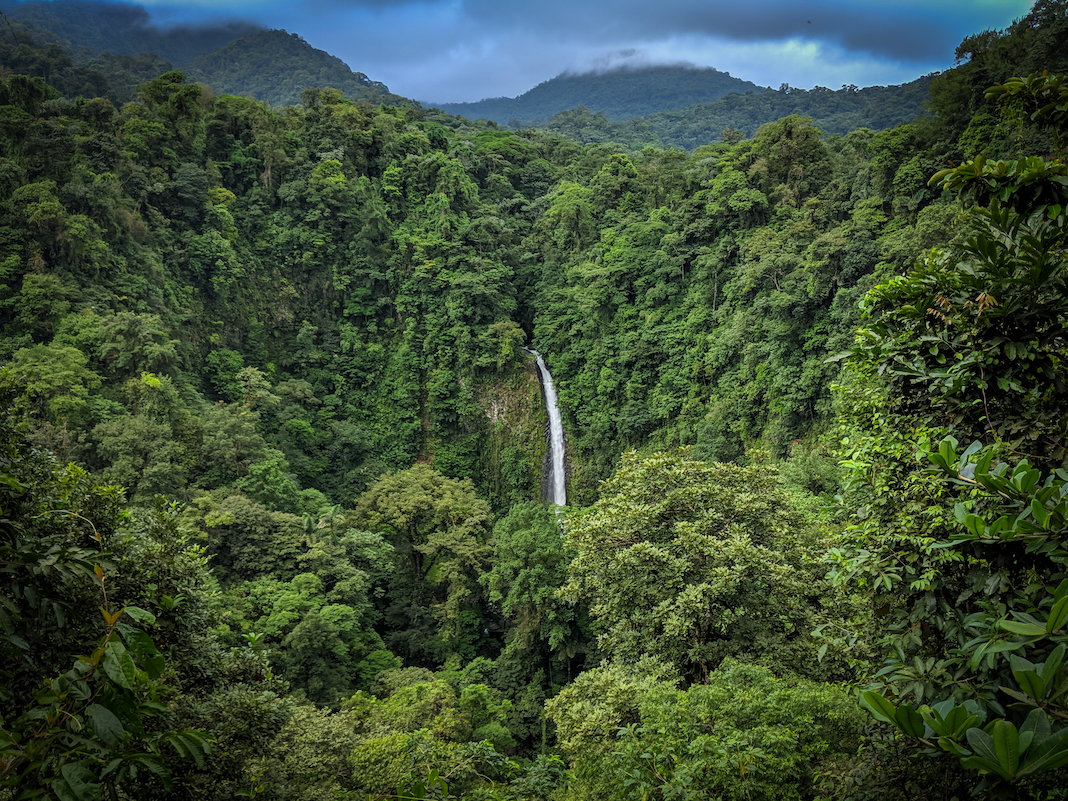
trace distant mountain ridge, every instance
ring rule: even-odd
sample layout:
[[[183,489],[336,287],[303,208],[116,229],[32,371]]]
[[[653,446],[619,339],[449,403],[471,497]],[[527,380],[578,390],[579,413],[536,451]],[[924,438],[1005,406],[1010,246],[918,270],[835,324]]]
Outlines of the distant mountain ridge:
[[[560,113],[536,126],[582,143],[611,142],[637,149],[647,145],[678,148],[689,151],[706,144],[720,141],[723,135],[751,137],[761,125],[795,114],[808,117],[826,134],[842,135],[861,128],[885,130],[925,115],[933,74],[902,85],[859,88],[849,86],[835,91],[822,86],[809,90],[787,88],[742,94],[732,93],[713,102],[659,112],[625,121],[612,121],[604,114],[581,107]]]
[[[269,29],[247,22],[229,22],[209,26],[162,29],[154,25],[147,10],[139,5],[108,0],[31,0],[13,5],[9,17],[30,27],[35,38],[51,41],[51,36],[68,43],[75,62],[82,66],[101,67],[101,52],[122,57],[156,55],[159,74],[173,67],[184,72],[189,78],[210,86],[216,93],[246,95],[273,105],[299,104],[304,89],[331,87],[342,91],[348,99],[405,106],[414,102],[390,92],[387,86],[349,68],[340,58],[313,47],[296,33]],[[134,87],[112,84],[119,98],[132,94]],[[104,69],[105,75],[115,70]]]
[[[491,119],[500,124],[510,124],[513,119],[528,124],[547,121],[557,114],[581,106],[614,121],[623,121],[660,112],[683,109],[699,103],[711,103],[729,94],[762,91],[763,87],[709,67],[663,65],[642,67],[623,67],[604,72],[577,74],[565,73],[542,83],[514,98],[492,98],[470,103],[423,103],[450,113],[474,119]]]
[[[375,104],[410,105],[413,101],[391,93],[385,84],[371,80],[365,74],[353,71],[341,59],[313,47],[297,34],[281,30],[262,30],[247,35],[200,55],[182,66],[188,77],[211,86],[216,93],[248,95],[276,106],[299,104],[303,90],[329,87],[340,90],[349,100],[365,100]]]
[[[176,65],[181,65],[194,58],[263,27],[244,21],[233,21],[202,26],[181,26],[164,29],[154,26],[146,8],[131,3],[96,0],[30,0],[12,5],[6,10],[8,18],[46,29],[71,44],[74,51],[84,48],[97,53],[106,52],[133,55],[150,52]]]

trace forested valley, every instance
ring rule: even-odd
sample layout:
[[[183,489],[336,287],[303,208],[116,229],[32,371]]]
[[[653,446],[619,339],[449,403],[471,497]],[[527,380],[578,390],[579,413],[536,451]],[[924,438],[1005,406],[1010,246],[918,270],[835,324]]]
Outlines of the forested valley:
[[[1068,165],[1068,2],[1041,0],[1015,25],[964,40],[956,67],[931,79],[927,114],[887,130],[826,134],[800,114],[745,132],[726,129],[688,151],[573,141],[548,129],[510,130],[410,104],[376,106],[323,86],[287,108],[218,93],[174,70],[144,80],[123,104],[96,73],[22,39],[6,50],[28,74],[4,66],[0,97],[0,800],[22,799],[555,799],[1063,799],[1068,781],[1068,388]],[[568,443],[568,507],[542,503],[547,419],[533,358],[523,347],[542,353],[558,388]]]

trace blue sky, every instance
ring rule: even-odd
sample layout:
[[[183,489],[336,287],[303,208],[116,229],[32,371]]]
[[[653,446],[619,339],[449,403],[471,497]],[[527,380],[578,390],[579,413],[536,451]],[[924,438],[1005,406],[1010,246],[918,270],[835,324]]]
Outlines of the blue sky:
[[[837,88],[844,84],[871,85],[899,83],[952,66],[955,48],[965,36],[992,28],[1003,28],[1029,11],[1032,0],[661,0],[305,0],[285,2],[277,0],[144,0],[155,19],[186,22],[200,18],[239,17],[300,34],[312,45],[342,58],[351,68],[383,82],[399,94],[424,101],[455,102],[516,95],[565,71],[584,71],[613,65],[686,62],[719,69],[761,85]]]

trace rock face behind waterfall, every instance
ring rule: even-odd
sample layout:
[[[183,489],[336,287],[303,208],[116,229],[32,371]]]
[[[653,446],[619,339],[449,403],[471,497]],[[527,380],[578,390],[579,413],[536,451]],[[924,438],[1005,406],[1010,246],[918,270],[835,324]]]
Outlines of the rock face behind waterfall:
[[[420,419],[423,439],[416,461],[429,464],[443,474],[453,478],[470,478],[478,491],[490,504],[495,513],[503,513],[516,504],[531,501],[553,502],[548,476],[551,460],[549,431],[551,427],[545,404],[541,376],[535,360],[527,353],[519,353],[491,379],[472,386],[467,384],[472,404],[445,410],[464,421],[460,432],[435,424],[432,410],[424,409]],[[447,372],[453,382],[462,383],[452,371],[438,371],[434,377],[440,381]],[[562,500],[562,478],[559,491]],[[440,407],[436,414],[444,415]]]
[[[484,389],[477,397],[487,424],[481,434],[472,438],[481,452],[479,461],[485,471],[479,478],[486,488],[488,497],[495,510],[505,509],[517,503],[545,498],[543,465],[548,449],[545,432],[548,424],[541,394],[539,376],[533,360],[523,358],[521,366]],[[436,453],[428,453],[425,458],[436,466],[440,463]]]

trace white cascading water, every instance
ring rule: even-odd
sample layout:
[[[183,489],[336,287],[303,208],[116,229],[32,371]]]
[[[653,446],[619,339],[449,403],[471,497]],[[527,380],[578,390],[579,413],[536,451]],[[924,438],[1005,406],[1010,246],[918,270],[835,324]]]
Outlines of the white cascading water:
[[[544,361],[538,352],[527,348],[522,348],[535,357],[543,389],[544,400],[549,420],[550,466],[549,482],[550,502],[563,507],[566,503],[565,445],[561,414],[556,391],[549,371]]]

